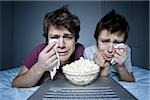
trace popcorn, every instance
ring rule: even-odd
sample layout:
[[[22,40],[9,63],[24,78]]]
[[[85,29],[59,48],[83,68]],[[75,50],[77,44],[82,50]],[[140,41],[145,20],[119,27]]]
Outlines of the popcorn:
[[[99,71],[99,66],[92,61],[91,61],[87,59],[82,58],[84,57],[80,57],[80,59],[75,61],[75,62],[70,63],[72,64],[67,64],[64,66],[63,67],[63,71],[68,72],[66,73],[70,73],[74,75],[83,75],[92,73],[96,71]]]

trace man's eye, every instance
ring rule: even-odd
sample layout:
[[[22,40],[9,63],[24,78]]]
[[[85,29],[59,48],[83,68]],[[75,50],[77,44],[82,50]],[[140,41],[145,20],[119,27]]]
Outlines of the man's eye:
[[[53,39],[58,39],[59,37],[60,36],[56,36],[52,37],[49,38]]]
[[[117,41],[113,43],[116,44],[125,43],[121,41],[122,42],[118,41],[120,42],[117,42]]]
[[[105,40],[103,40],[102,43],[109,43],[109,41]]]
[[[65,36],[62,38],[71,39],[74,37],[70,36]]]

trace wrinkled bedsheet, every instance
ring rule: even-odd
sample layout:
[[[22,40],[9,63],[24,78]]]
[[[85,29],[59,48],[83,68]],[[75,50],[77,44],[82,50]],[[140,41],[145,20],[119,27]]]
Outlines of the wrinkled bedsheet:
[[[27,98],[29,98],[40,86],[33,87],[29,88],[15,88],[11,86],[11,83],[12,81],[16,76],[19,72],[22,67],[21,66],[16,68],[15,68],[2,71],[0,71],[0,99],[3,100],[27,100]],[[139,100],[150,100],[150,96],[149,98],[150,92],[150,71],[145,69],[139,68],[141,67],[134,66],[133,69],[133,73],[136,80],[137,81],[133,83],[118,81],[116,81],[126,89]]]

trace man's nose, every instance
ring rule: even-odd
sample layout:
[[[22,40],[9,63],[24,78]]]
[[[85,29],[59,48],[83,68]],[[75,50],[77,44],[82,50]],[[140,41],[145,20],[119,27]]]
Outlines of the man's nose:
[[[109,44],[108,48],[108,52],[111,53],[113,52],[113,48],[114,48],[112,43],[110,44]]]
[[[60,37],[58,40],[58,47],[62,48],[62,46],[63,48],[65,44],[64,39],[65,38]]]

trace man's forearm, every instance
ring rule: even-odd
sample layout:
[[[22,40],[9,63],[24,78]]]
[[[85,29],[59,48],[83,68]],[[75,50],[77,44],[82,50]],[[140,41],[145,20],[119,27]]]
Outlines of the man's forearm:
[[[124,67],[126,66],[117,66],[117,68],[119,75],[120,79],[124,81],[130,82],[134,82],[135,80],[133,74],[128,72],[126,68]]]
[[[108,76],[108,73],[109,67],[105,68],[106,67],[102,67],[100,70],[100,76]]]
[[[38,68],[37,64],[35,64],[30,70],[25,73],[24,73],[20,75],[17,75],[19,76],[15,78],[17,79],[14,79],[12,86],[17,87],[31,87],[35,85],[39,80],[43,74],[44,72],[39,69]]]

